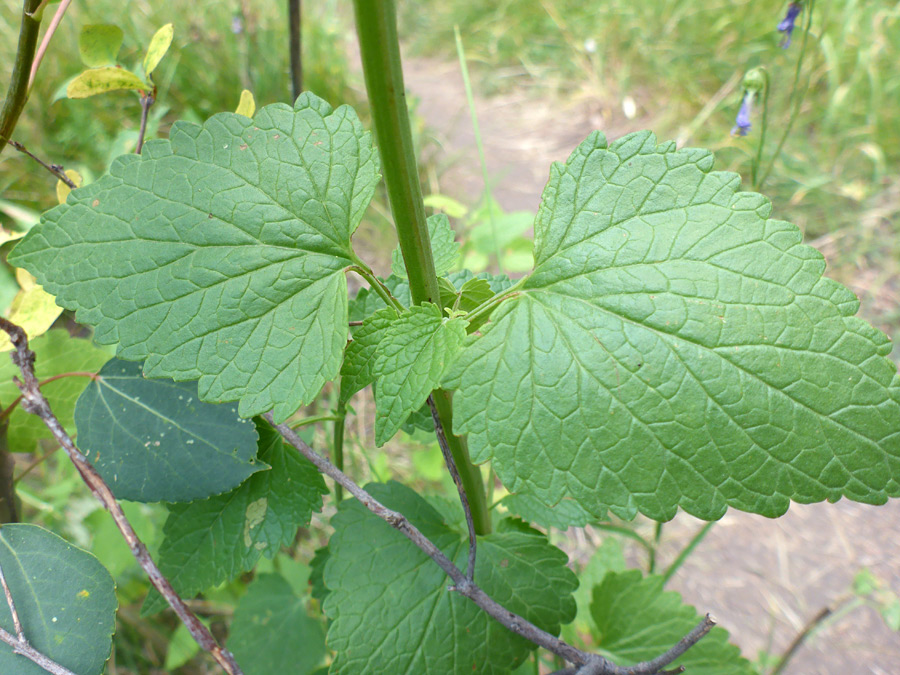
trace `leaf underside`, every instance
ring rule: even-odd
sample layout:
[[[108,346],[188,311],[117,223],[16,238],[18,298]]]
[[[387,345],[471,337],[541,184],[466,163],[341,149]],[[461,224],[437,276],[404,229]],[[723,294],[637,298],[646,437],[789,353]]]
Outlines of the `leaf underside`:
[[[331,674],[368,672],[389,673],[507,673],[522,662],[534,645],[510,632],[468,600],[447,590],[448,578],[419,548],[352,499],[343,502],[332,522],[335,530],[325,559],[324,582],[328,589],[323,608],[332,621],[328,633],[328,644],[336,654]],[[494,599],[555,635],[563,623],[573,620],[575,607],[571,594],[578,582],[566,565],[566,556],[539,535],[509,531],[480,537],[475,581]],[[366,486],[369,492],[388,507],[400,511],[461,568],[466,565],[467,545],[465,534],[449,526],[425,500],[406,487],[394,482]]]
[[[652,134],[644,132],[626,136],[608,147],[602,134],[594,133],[563,164],[554,164],[535,226],[535,269],[520,292],[496,309],[482,336],[469,342],[443,386],[456,389],[454,431],[467,434],[474,462],[490,460],[509,491],[529,493],[552,505],[568,494],[598,518],[609,510],[627,519],[639,511],[661,521],[673,517],[678,506],[705,520],[719,518],[729,506],[770,516],[784,514],[791,500],[805,503],[846,498],[877,504],[900,494],[900,388],[887,337],[854,315],[859,302],[848,289],[822,276],[825,262],[790,223],[768,219],[771,204],[759,194],[740,192],[737,174],[712,171],[712,153],[657,143]]]
[[[26,639],[39,652],[79,675],[100,675],[111,651],[117,604],[114,581],[109,573],[93,555],[69,544],[59,536],[33,524],[5,524],[0,529],[0,567],[13,599]],[[15,654],[10,646],[0,642],[0,672],[12,675],[46,675],[46,671],[23,656]],[[0,627],[15,636],[14,624],[4,596],[0,603]]]
[[[117,344],[119,358],[145,361],[146,376],[198,381],[201,399],[212,402],[239,400],[243,418],[271,410],[279,422],[313,398],[338,373],[347,335],[347,295],[344,268],[353,262],[350,239],[379,181],[377,153],[353,110],[346,106],[333,110],[319,98],[304,93],[292,107],[279,103],[260,109],[252,120],[233,113],[219,113],[201,125],[179,122],[173,125],[169,140],[149,140],[141,155],[120,156],[101,180],[71,193],[66,204],[51,210],[10,255],[10,261],[32,271],[60,305],[76,311],[79,322],[95,326],[97,341]]]

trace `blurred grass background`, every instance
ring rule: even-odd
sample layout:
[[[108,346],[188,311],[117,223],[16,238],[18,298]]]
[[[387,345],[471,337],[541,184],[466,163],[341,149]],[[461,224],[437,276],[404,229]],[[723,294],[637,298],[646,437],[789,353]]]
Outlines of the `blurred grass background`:
[[[799,47],[799,28],[790,49],[782,50],[776,27],[788,3],[771,0],[607,0],[590,4],[572,0],[402,0],[401,29],[410,55],[455,62],[454,24],[460,28],[478,91],[487,94],[511,91],[559,102],[561,111],[574,104],[595,107],[598,118],[654,129],[659,137],[717,152],[718,167],[742,172],[746,185],[759,130],[758,117],[748,138],[729,136],[740,101],[740,80],[745,69],[765,65],[771,77],[769,152],[788,119],[788,99]],[[813,25],[813,38],[801,78],[810,88],[792,133],[764,191],[774,202],[776,216],[797,223],[828,258],[831,272],[863,297],[863,313],[894,337],[900,334],[900,249],[897,232],[900,204],[900,1],[818,0]],[[141,111],[136,94],[120,92],[85,100],[57,99],[57,92],[82,69],[77,44],[81,25],[114,22],[126,35],[119,61],[127,66],[139,63],[148,40],[163,23],[175,23],[175,43],[157,71],[158,101],[151,111],[150,135],[164,136],[174,119],[201,120],[217,112],[234,110],[244,87],[254,92],[258,106],[291,99],[288,66],[287,3],[201,0],[190,4],[98,0],[74,3],[55,36],[14,137],[43,158],[80,171],[89,180],[100,175],[114,157],[133,148]],[[360,75],[355,67],[350,2],[329,0],[303,4],[304,86],[332,102],[365,107]],[[34,490],[22,483],[30,514],[81,545],[104,551],[117,538],[66,463],[50,460],[32,473]],[[111,673],[160,673],[174,624],[165,617],[148,622],[136,618],[145,584],[127,559],[121,561],[119,635]],[[55,179],[9,147],[0,158],[0,224],[19,229],[29,226],[39,212],[56,204]],[[440,456],[432,442],[407,439],[408,451],[402,459],[355,451],[357,473],[437,484],[444,479]],[[0,6],[0,85],[8,82],[19,28],[18,1]],[[371,247],[392,248],[393,237],[382,234],[388,219],[382,199],[359,234]],[[364,394],[354,402],[358,414],[347,442],[370,448],[371,400]],[[140,507],[148,537],[161,526],[162,510]],[[200,656],[175,671],[187,675],[215,671]],[[220,591],[224,605],[241,593],[238,583]],[[429,138],[418,119],[415,128],[422,148]],[[449,195],[474,207],[471,195]],[[15,283],[8,269],[0,282]]]

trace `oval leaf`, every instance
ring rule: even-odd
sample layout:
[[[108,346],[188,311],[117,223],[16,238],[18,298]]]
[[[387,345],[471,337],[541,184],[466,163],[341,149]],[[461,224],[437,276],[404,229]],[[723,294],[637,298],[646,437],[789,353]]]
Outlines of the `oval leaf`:
[[[476,463],[493,459],[493,466],[509,491],[529,493],[552,505],[569,493],[592,514],[602,517],[608,509],[627,519],[639,511],[655,519],[672,519],[678,506],[705,520],[720,518],[728,506],[776,517],[785,512],[791,499],[806,503],[845,497],[873,504],[900,493],[900,386],[887,337],[853,315],[859,305],[852,292],[825,277],[822,255],[801,243],[799,230],[789,223],[768,219],[771,204],[760,195],[739,191],[738,175],[712,171],[712,153],[662,144],[647,132],[626,136],[609,147],[598,132],[589,137],[564,164],[554,164],[535,226],[535,269],[518,294],[498,307],[482,337],[470,343],[445,386],[456,388],[455,432],[469,434],[469,448]]]
[[[79,38],[79,53],[84,64],[91,68],[102,66],[114,65],[123,41],[123,32],[118,26],[101,24],[99,25],[86,25],[82,28]]]
[[[66,90],[68,98],[73,99],[85,98],[112,91],[123,90],[132,90],[141,91],[151,89],[143,80],[133,73],[120,67],[101,67],[87,70],[75,77],[68,85]]]
[[[213,402],[240,400],[240,414],[245,417],[271,410],[279,422],[316,396],[323,385],[338,373],[348,332],[345,268],[354,263],[349,241],[379,181],[377,153],[353,110],[345,106],[334,111],[322,100],[304,93],[292,107],[278,103],[259,109],[253,120],[233,113],[218,114],[201,126],[179,122],[172,126],[171,141],[148,141],[141,155],[126,155],[113,162],[110,175],[72,193],[65,205],[54,208],[10,256],[20,265],[32,270],[62,306],[76,310],[79,321],[97,326],[97,341],[118,344],[120,358],[145,361],[147,376],[199,381],[200,397]]]
[[[155,34],[151,40],[146,53],[143,63],[143,69],[145,74],[149,77],[158,65],[169,49],[173,39],[174,31],[173,24],[169,23],[160,28]]]
[[[58,536],[38,526],[26,524],[8,524],[0,527],[0,565],[9,588],[26,638],[36,650],[79,675],[100,675],[111,650],[117,604],[114,581],[108,572],[94,556],[69,544]],[[11,647],[0,641],[0,672],[19,675],[46,675],[46,671],[21,655],[14,654]],[[8,633],[15,634],[11,615],[5,598],[0,598],[0,624]]]
[[[118,498],[144,502],[186,502],[222,493],[243,482],[249,475],[268,467],[257,460],[257,436],[253,422],[239,418],[233,406],[205,404],[199,400],[196,383],[179,383],[163,380],[148,380],[142,376],[140,364],[113,359],[107,363],[79,398],[75,410],[79,446]]]
[[[256,105],[253,93],[244,88],[241,93],[239,104],[234,113],[250,118],[252,118],[256,109]]]

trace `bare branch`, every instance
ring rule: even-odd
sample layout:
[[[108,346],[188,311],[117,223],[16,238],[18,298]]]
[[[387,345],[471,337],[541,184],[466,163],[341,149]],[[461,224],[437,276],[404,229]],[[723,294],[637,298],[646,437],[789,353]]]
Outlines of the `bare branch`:
[[[468,530],[469,544],[468,562],[466,576],[469,582],[474,582],[477,544],[474,522],[467,494],[463,485],[443,428],[433,397],[429,395],[427,401],[431,411],[436,434],[441,451],[450,474],[457,488],[464,512]]]
[[[58,164],[49,164],[26,149],[23,144],[9,139],[9,145],[18,151],[31,158],[67,185],[73,190],[78,187],[66,174],[63,167]]]
[[[51,40],[64,15],[72,1],[73,0],[62,0],[59,5],[46,31],[38,48],[33,62],[30,71],[28,83],[28,91],[32,88],[38,70]]]
[[[77,675],[70,670],[50,659],[43,654],[32,647],[28,642],[23,639],[18,639],[0,627],[0,640],[12,647],[14,653],[18,654],[23,656],[53,675]]]
[[[142,110],[139,133],[135,149],[135,154],[140,154],[143,146],[145,137],[149,110],[155,102],[154,94],[150,93],[147,93],[141,96],[140,101]],[[154,85],[154,92],[156,90]]]
[[[219,665],[230,675],[244,675],[231,654],[220,646],[212,635],[174,590],[149,555],[145,545],[141,542],[109,487],[76,446],[52,411],[46,399],[41,392],[34,370],[35,355],[28,347],[27,337],[22,328],[0,316],[0,328],[8,333],[15,350],[12,355],[13,361],[20,370],[24,381],[14,380],[23,395],[22,405],[25,410],[40,417],[59,444],[63,447],[89,489],[110,514],[126,541],[132,554],[148,576],[152,584],[167,601],[201,648],[210,653]]]
[[[625,667],[621,667],[598,655],[585,652],[563,641],[503,607],[467,578],[465,574],[403,515],[384,506],[326,459],[317,453],[287,425],[275,423],[270,412],[262,416],[279,431],[284,439],[317,467],[320,471],[340,484],[371,512],[399,531],[436,563],[454,582],[451,589],[468,598],[489,615],[511,631],[576,665],[574,672],[580,675],[658,675],[661,669],[676,659],[706,634],[715,624],[709,615],[692,631],[667,652],[653,660]]]
[[[21,625],[11,592],[3,574],[1,567],[0,569],[0,583],[3,589],[12,618],[16,634],[20,642],[25,642],[25,636]]]

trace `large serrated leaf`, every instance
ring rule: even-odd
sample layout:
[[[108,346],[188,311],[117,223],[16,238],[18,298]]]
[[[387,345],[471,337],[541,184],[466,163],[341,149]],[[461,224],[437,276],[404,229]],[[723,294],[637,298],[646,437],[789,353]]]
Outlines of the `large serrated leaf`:
[[[455,235],[445,214],[436,214],[427,218],[426,222],[428,227],[436,274],[440,277],[454,267],[458,261],[460,246],[455,240]],[[393,250],[391,269],[394,275],[406,280],[407,274],[402,253],[399,247]]]
[[[295,675],[306,675],[314,671],[326,654],[324,631],[318,622],[307,614],[305,599],[297,596],[287,581],[279,575],[266,574],[258,576],[248,587],[246,595],[240,600],[229,631],[228,646],[238,661],[246,675],[272,675],[280,673]]]
[[[495,310],[490,327],[463,352],[445,386],[456,388],[455,431],[469,434],[469,448],[476,463],[493,459],[493,467],[510,491],[527,491],[551,505],[568,493],[597,517],[609,510],[628,519],[638,511],[657,519],[671,519],[679,506],[700,518],[718,519],[728,506],[772,516],[783,514],[791,500],[805,503],[847,497],[872,504],[900,494],[900,386],[887,337],[853,315],[859,303],[849,290],[821,276],[825,266],[820,253],[802,244],[796,226],[769,219],[770,205],[761,195],[740,192],[737,175],[712,171],[711,153],[657,144],[651,133],[630,134],[608,148],[602,135],[594,133],[571,156],[566,165],[554,164],[536,223],[535,270],[516,295]]]
[[[109,359],[111,355],[106,349],[98,348],[87,340],[73,338],[64,330],[52,330],[28,343],[36,355],[35,371],[39,380],[44,381],[50,378],[69,373],[81,373],[82,375],[61,378],[42,384],[41,391],[47,398],[57,418],[70,433],[74,433],[74,411],[77,399],[91,381],[85,375],[97,372]],[[40,418],[25,411],[20,405],[10,414],[8,436],[10,450],[16,452],[34,452],[38,439],[53,438]],[[6,408],[21,394],[13,381],[14,376],[21,377],[18,367],[14,365],[8,356],[1,356],[0,361],[0,403]]]
[[[597,645],[621,667],[657,657],[672,647],[701,621],[701,617],[692,606],[684,604],[679,593],[663,591],[662,577],[654,576],[643,578],[639,570],[630,570],[622,573],[608,572],[600,585],[594,586],[591,613],[595,623]],[[715,627],[708,634],[668,667],[672,669],[682,666],[692,675],[753,675],[757,672],[748,661],[742,657],[739,649],[728,642],[729,634],[723,628]]]
[[[262,555],[273,558],[281,546],[292,542],[299,527],[308,524],[311,514],[322,509],[322,495],[328,493],[324,481],[316,468],[294,450],[283,445],[281,436],[264,421],[258,419],[259,445],[259,460],[271,466],[271,470],[255,474],[233,491],[204,500],[170,506],[159,551],[159,566],[179,594],[189,597],[253,568]],[[141,612],[148,614],[164,608],[166,603],[158,593],[152,593]]]
[[[140,364],[113,359],[105,365],[79,398],[75,408],[74,418],[79,430],[78,445],[118,498],[146,502],[187,502],[222,493],[241,483],[249,476],[266,468],[265,463],[257,461],[257,436],[252,422],[238,417],[234,406],[205,404],[199,400],[196,382],[179,383],[168,380],[148,380],[142,376]]]
[[[111,650],[117,604],[114,581],[102,564],[92,555],[71,545],[55,534],[35,525],[25,524],[7,524],[0,527],[0,566],[11,593],[25,637],[36,650],[79,675],[100,675]],[[46,671],[23,656],[14,654],[12,647],[0,642],[0,672],[12,675],[46,675]],[[0,600],[0,626],[15,636],[12,619],[5,597]]]
[[[522,662],[534,645],[508,631],[468,600],[447,590],[448,579],[438,566],[406,538],[353,500],[346,500],[333,520],[334,530],[325,564],[324,581],[329,591],[324,600],[325,613],[332,618],[327,641],[336,654],[330,673],[414,673],[441,675],[450,673],[505,674]],[[575,606],[570,594],[578,583],[566,564],[566,556],[540,535],[506,531],[479,538],[475,582],[506,607],[554,634],[574,616]],[[397,483],[369,485],[366,490],[387,506],[404,514],[456,564],[464,567],[468,551],[466,535],[446,524],[435,509],[410,489]]]
[[[76,310],[79,321],[97,326],[97,341],[117,344],[120,359],[145,360],[146,375],[181,380],[198,379],[201,399],[214,402],[240,400],[240,414],[245,417],[271,410],[279,422],[316,396],[323,384],[338,373],[348,330],[345,269],[353,260],[349,241],[379,181],[377,153],[353,110],[345,106],[333,111],[323,100],[303,93],[293,107],[277,103],[260,109],[252,120],[233,113],[219,113],[201,125],[177,122],[168,139],[148,141],[141,155],[120,156],[101,180],[72,192],[66,204],[49,211],[10,256],[10,260],[36,273],[40,283],[65,307]]]
[[[379,346],[374,370],[376,377],[375,401],[376,405],[375,435],[377,445],[383,445],[396,433],[407,418],[424,404],[430,392],[438,386],[445,372],[455,359],[466,334],[466,322],[461,318],[445,319],[437,305],[426,303],[412,308],[393,321],[384,332]]]

